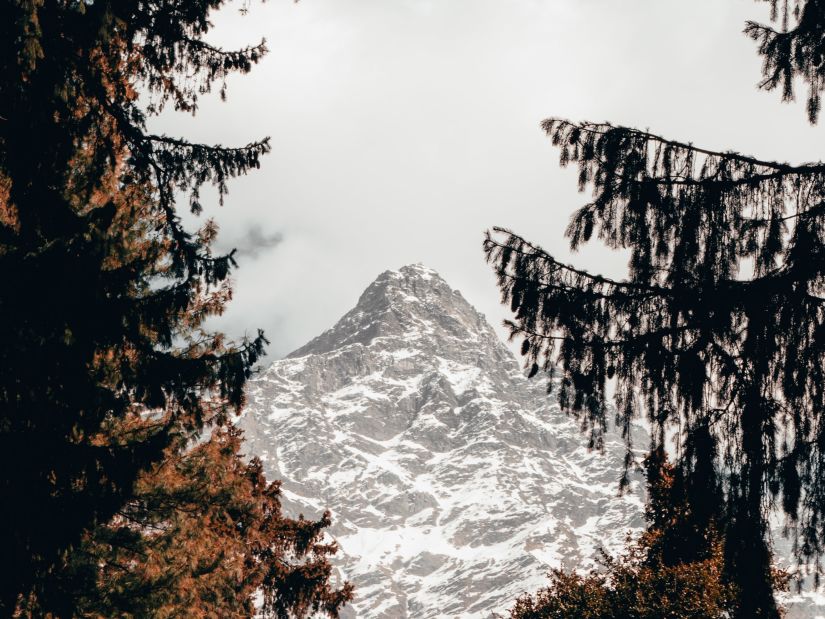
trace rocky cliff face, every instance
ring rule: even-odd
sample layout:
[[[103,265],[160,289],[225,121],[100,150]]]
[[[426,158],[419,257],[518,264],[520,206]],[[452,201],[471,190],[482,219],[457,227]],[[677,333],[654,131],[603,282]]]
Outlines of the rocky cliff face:
[[[618,437],[610,436],[603,454],[589,451],[576,423],[560,412],[541,380],[527,381],[514,358],[482,316],[433,271],[417,265],[383,273],[362,295],[356,306],[331,329],[272,366],[249,384],[247,410],[242,420],[251,452],[263,456],[269,477],[283,479],[288,509],[315,515],[327,506],[334,512],[333,534],[341,545],[340,571],[358,585],[354,614],[365,618],[486,617],[506,609],[520,592],[541,587],[548,565],[580,566],[591,563],[599,547],[618,551],[628,532],[642,526],[638,480],[629,494],[616,496],[624,449]]]
[[[282,479],[287,511],[317,516],[327,507],[334,513],[332,533],[342,547],[337,562],[342,575],[356,583],[358,597],[346,616],[368,619],[489,618],[505,612],[522,591],[534,591],[545,584],[548,566],[590,567],[600,547],[614,553],[622,550],[627,534],[643,527],[640,478],[635,479],[629,493],[618,497],[618,479],[624,455],[623,442],[614,434],[609,436],[603,453],[589,451],[577,422],[562,414],[542,379],[526,380],[515,359],[482,316],[433,271],[417,265],[382,273],[338,324],[284,359],[276,362],[248,385],[248,406],[240,423],[246,431],[249,452],[263,457],[269,479]],[[797,600],[807,609],[793,617],[815,617],[811,600]],[[641,435],[635,443],[643,448],[647,441]]]

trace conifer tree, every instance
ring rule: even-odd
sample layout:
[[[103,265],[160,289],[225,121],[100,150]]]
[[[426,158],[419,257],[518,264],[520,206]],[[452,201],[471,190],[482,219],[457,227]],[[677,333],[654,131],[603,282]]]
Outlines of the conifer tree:
[[[184,195],[192,212],[200,213],[199,188],[212,183],[223,197],[229,179],[255,168],[269,148],[267,139],[238,148],[205,145],[147,131],[147,118],[168,106],[195,114],[199,97],[217,85],[224,95],[224,79],[233,72],[248,72],[266,51],[263,43],[232,52],[208,44],[209,14],[224,0],[1,0],[0,7],[0,369],[0,615],[7,616],[34,591],[41,613],[72,614],[71,601],[59,587],[50,589],[84,537],[117,518],[140,490],[141,478],[198,435],[205,424],[221,424],[243,401],[243,385],[265,344],[263,334],[235,345],[201,328],[206,318],[221,311],[230,294],[226,279],[234,263],[232,255],[213,255],[210,244],[217,230],[209,221],[197,234],[183,229],[176,203]],[[123,424],[132,425],[131,432],[114,431]]]
[[[768,515],[777,504],[788,518],[799,560],[819,564],[825,540],[825,254],[825,164],[795,165],[705,149],[638,130],[606,124],[549,119],[542,126],[560,151],[560,164],[578,166],[580,190],[592,189],[593,199],[573,215],[567,233],[573,250],[594,236],[611,248],[630,251],[627,278],[614,280],[564,264],[535,244],[510,231],[497,228],[486,237],[485,251],[497,274],[502,296],[516,314],[509,324],[512,336],[523,338],[522,350],[531,373],[558,370],[561,406],[582,418],[593,446],[600,446],[608,419],[607,382],[614,380],[617,422],[629,444],[632,420],[644,415],[654,428],[652,450],[664,448],[672,435],[683,445],[704,432],[704,450],[716,453],[714,466],[723,481],[727,572],[742,593],[736,617],[776,617],[778,612],[773,594]],[[745,31],[758,41],[764,61],[763,89],[782,87],[785,100],[792,97],[795,78],[808,82],[808,118],[816,122],[823,83],[825,40],[825,0],[803,0],[792,5],[773,0],[774,18],[782,27],[749,23]],[[686,448],[676,462],[687,485],[699,488],[708,472]],[[696,511],[713,508],[697,493]]]
[[[324,543],[321,538],[331,519],[328,512],[318,521],[286,518],[281,512],[279,482],[266,483],[259,460],[246,461],[241,454],[241,432],[232,426],[215,428],[209,439],[185,451],[175,446],[168,448],[165,459],[138,477],[133,496],[110,521],[85,534],[80,544],[70,552],[67,565],[33,590],[19,605],[16,617],[39,617],[45,614],[38,597],[39,590],[49,590],[52,603],[60,591],[72,616],[93,617],[269,617],[301,619],[323,615],[336,619],[339,609],[352,598],[352,586],[345,582],[338,590],[330,585],[332,567],[327,558],[337,550],[335,543]],[[120,427],[118,433],[131,432],[146,421],[135,420]]]
[[[646,460],[648,503],[646,510],[647,529],[622,557],[616,558],[603,555],[601,569],[585,574],[569,573],[559,569],[549,572],[550,584],[533,595],[523,594],[510,612],[510,619],[634,619],[729,619],[737,610],[736,588],[725,575],[723,543],[719,523],[714,516],[705,522],[704,515],[695,513],[680,471],[668,462],[662,450],[657,448]],[[774,572],[772,576],[776,587],[782,587],[788,582],[784,574]],[[707,490],[713,494],[717,488],[712,482]]]

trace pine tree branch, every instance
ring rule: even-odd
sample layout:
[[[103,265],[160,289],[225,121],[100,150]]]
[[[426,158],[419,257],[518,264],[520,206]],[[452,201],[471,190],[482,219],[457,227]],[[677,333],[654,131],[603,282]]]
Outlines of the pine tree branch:
[[[517,241],[519,245],[528,247],[530,251],[526,251],[495,241],[488,232],[485,246],[488,259],[492,259],[490,254],[497,249],[505,250],[528,257],[541,259],[556,269],[571,273],[589,281],[596,285],[607,285],[618,289],[625,288],[642,291],[647,293],[664,294],[670,294],[669,290],[661,287],[648,285],[637,282],[619,281],[600,275],[595,275],[588,272],[560,262],[554,258],[540,247],[526,240],[522,237],[503,227],[493,227],[493,232],[505,234]],[[505,274],[514,279],[515,275]],[[543,286],[551,284],[542,282]]]
[[[758,159],[731,151],[717,151],[699,147],[692,144],[669,139],[649,132],[627,127],[614,125],[608,122],[597,123],[591,122],[576,123],[562,118],[553,117],[545,120],[540,124],[547,134],[551,134],[556,125],[560,125],[599,135],[605,135],[611,131],[618,131],[650,141],[656,142],[664,146],[693,152],[722,159],[733,160],[755,166],[766,167],[787,173],[792,173],[796,170],[814,168],[818,171],[825,172],[825,163],[809,164],[799,167],[795,167],[790,164]]]

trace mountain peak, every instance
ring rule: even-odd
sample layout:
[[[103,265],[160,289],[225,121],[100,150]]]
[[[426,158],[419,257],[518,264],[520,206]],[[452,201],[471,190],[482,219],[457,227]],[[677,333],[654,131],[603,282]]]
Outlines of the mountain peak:
[[[388,271],[388,273],[396,273],[405,278],[411,279],[416,278],[422,279],[428,281],[434,278],[438,279],[442,279],[440,275],[434,270],[421,263],[415,263],[413,264],[406,265],[395,271]]]
[[[333,512],[333,526],[328,530],[342,550],[333,560],[340,576],[354,581],[357,593],[353,606],[345,608],[341,619],[486,619],[506,613],[520,593],[546,586],[545,572],[551,567],[588,569],[595,566],[601,549],[614,555],[624,547],[627,533],[643,528],[643,477],[634,474],[630,490],[618,497],[618,479],[626,454],[623,439],[613,427],[607,432],[603,454],[590,451],[577,419],[564,414],[541,380],[529,381],[481,315],[434,271],[419,264],[382,272],[334,327],[248,383],[246,411],[240,421],[249,453],[260,456],[269,479],[282,479],[282,503],[288,514]],[[648,444],[643,428],[634,428],[635,445]],[[813,611],[793,617],[821,616]]]
[[[627,531],[643,525],[640,497],[632,492],[615,496],[626,450],[619,434],[608,434],[603,455],[590,452],[577,420],[563,414],[541,381],[527,381],[515,359],[479,313],[435,272],[419,264],[381,273],[366,289],[355,306],[328,331],[248,383],[248,408],[241,421],[250,453],[261,455],[268,477],[282,479],[284,508],[293,514],[332,510],[334,524],[329,531],[342,548],[335,560],[342,577],[353,580],[359,593],[346,619],[486,619],[504,611],[522,591],[542,587],[549,566],[590,568],[600,546],[612,553],[621,548]]]
[[[404,297],[409,296],[422,300],[432,295],[434,290],[453,292],[444,279],[434,270],[419,263],[404,266],[398,269],[383,271],[366,289],[359,299],[356,309],[373,309],[371,302],[376,295],[382,295],[401,306],[414,300]],[[401,296],[397,296],[400,290]],[[363,308],[364,304],[369,307]]]
[[[417,347],[436,348],[446,341],[463,342],[482,340],[497,349],[502,346],[482,314],[478,312],[434,270],[419,263],[383,272],[365,289],[354,308],[348,312],[331,328],[288,356],[294,358],[312,354],[323,354],[358,344],[365,346],[379,345],[386,348],[406,347],[413,340]]]

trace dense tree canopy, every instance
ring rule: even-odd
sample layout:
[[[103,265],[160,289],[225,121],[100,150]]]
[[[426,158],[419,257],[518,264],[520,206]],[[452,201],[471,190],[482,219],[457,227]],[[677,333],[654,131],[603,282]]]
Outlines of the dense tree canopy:
[[[159,463],[168,461],[208,424],[221,424],[243,401],[243,385],[265,342],[262,335],[236,345],[202,329],[205,318],[220,312],[231,294],[226,281],[234,262],[231,255],[213,255],[210,246],[217,229],[208,220],[197,234],[183,229],[175,201],[185,195],[192,212],[200,213],[199,188],[212,183],[223,197],[229,179],[256,167],[269,146],[267,139],[236,148],[203,145],[147,131],[147,118],[168,106],[194,114],[200,96],[234,72],[246,72],[266,53],[263,43],[237,51],[225,51],[206,42],[210,12],[223,4],[223,0],[1,0],[0,5],[0,316],[0,528],[3,538],[0,566],[0,614],[8,615],[21,599],[35,592],[39,611],[70,615],[77,597],[56,586],[82,539],[89,545],[126,515]]]
[[[643,415],[654,427],[653,450],[667,447],[673,437],[681,448],[678,464],[688,480],[702,476],[695,451],[684,448],[696,435],[705,434],[724,482],[727,536],[726,567],[744,592],[738,617],[777,616],[773,599],[767,514],[777,502],[789,519],[800,560],[820,559],[825,541],[825,231],[825,165],[765,161],[731,152],[718,152],[636,130],[603,123],[577,123],[551,118],[542,125],[561,153],[560,164],[578,166],[580,190],[592,189],[594,199],[575,213],[567,230],[573,249],[595,236],[609,247],[630,251],[628,277],[617,281],[561,263],[543,249],[509,230],[497,229],[484,241],[488,259],[496,269],[503,297],[516,314],[510,325],[512,336],[521,338],[530,372],[559,370],[561,405],[581,417],[597,447],[608,422],[607,383],[615,381],[616,420],[630,442],[630,422]],[[793,78],[801,77],[810,84],[809,115],[813,122],[817,117],[825,36],[822,0],[806,0],[793,8],[773,2],[787,27],[778,32],[769,26],[749,24],[746,31],[760,41],[759,52],[765,57],[765,88],[782,84],[786,98],[792,95]]]

